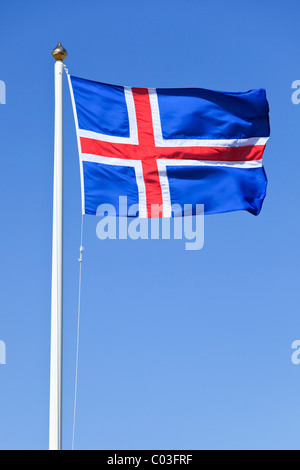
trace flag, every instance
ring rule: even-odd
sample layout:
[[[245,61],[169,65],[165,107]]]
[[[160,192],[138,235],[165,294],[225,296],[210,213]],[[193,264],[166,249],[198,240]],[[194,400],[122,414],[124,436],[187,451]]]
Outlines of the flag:
[[[76,127],[80,159],[83,214],[96,214],[98,206],[102,204],[111,204],[117,209],[117,215],[132,215],[118,208],[119,196],[127,196],[128,206],[137,205],[140,218],[181,216],[185,204],[191,205],[193,214],[197,213],[197,204],[204,204],[204,213],[209,214],[245,210],[255,215],[259,215],[266,192],[267,180],[262,161],[263,153],[270,133],[269,122],[269,108],[264,88],[241,93],[220,92],[198,88],[174,89],[124,87],[106,84],[69,76],[69,82]]]

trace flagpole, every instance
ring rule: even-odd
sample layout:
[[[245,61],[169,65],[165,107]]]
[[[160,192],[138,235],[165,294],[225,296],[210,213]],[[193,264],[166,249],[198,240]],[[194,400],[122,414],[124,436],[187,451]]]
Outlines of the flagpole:
[[[62,450],[62,312],[62,290],[63,242],[63,61],[66,57],[67,53],[60,43],[52,52],[55,62],[55,126],[54,149],[54,173],[53,196],[53,229],[52,252],[52,284],[51,307],[51,352],[50,375],[50,398],[49,421],[49,450]]]

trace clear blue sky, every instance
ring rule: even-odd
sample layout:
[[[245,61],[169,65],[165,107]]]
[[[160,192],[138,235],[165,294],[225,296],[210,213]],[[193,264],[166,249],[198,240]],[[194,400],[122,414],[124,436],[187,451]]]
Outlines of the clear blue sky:
[[[97,218],[86,216],[85,230],[76,448],[121,449],[300,449],[300,368],[291,364],[291,343],[300,337],[300,143],[299,139],[300,107],[291,103],[291,83],[300,78],[299,41],[300,1],[181,0],[33,1],[12,1],[2,3],[0,20],[1,60],[0,79],[7,83],[7,105],[0,105],[0,176],[1,256],[0,337],[7,345],[7,365],[0,365],[0,448],[43,449],[48,447],[48,430],[52,213],[54,92],[52,49],[60,40],[70,53],[66,63],[73,75],[109,83],[150,87],[199,87],[229,91],[246,91],[253,88],[266,88],[270,105],[271,137],[264,156],[269,185],[263,210],[257,218],[244,212],[209,216],[205,220],[205,247],[199,252],[184,251],[184,241],[99,241],[96,236]],[[65,81],[64,382],[63,448],[71,447],[76,341],[78,277],[78,252],[80,241],[80,186],[77,146],[69,92]]]

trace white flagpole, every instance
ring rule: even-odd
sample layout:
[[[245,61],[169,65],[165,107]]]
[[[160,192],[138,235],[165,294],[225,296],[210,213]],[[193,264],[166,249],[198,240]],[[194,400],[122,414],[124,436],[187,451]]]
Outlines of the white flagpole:
[[[60,42],[52,53],[55,60],[55,126],[54,161],[53,216],[52,267],[52,286],[51,309],[51,353],[50,376],[50,399],[49,422],[49,450],[62,450],[62,288],[63,236],[63,61],[68,54]]]

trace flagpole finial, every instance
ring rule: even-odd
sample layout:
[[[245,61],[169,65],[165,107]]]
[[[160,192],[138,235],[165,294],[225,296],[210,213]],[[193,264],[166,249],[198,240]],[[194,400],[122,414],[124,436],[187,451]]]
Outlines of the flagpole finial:
[[[66,50],[62,45],[60,41],[57,46],[53,49],[52,54],[52,55],[56,61],[64,61],[68,54]]]

